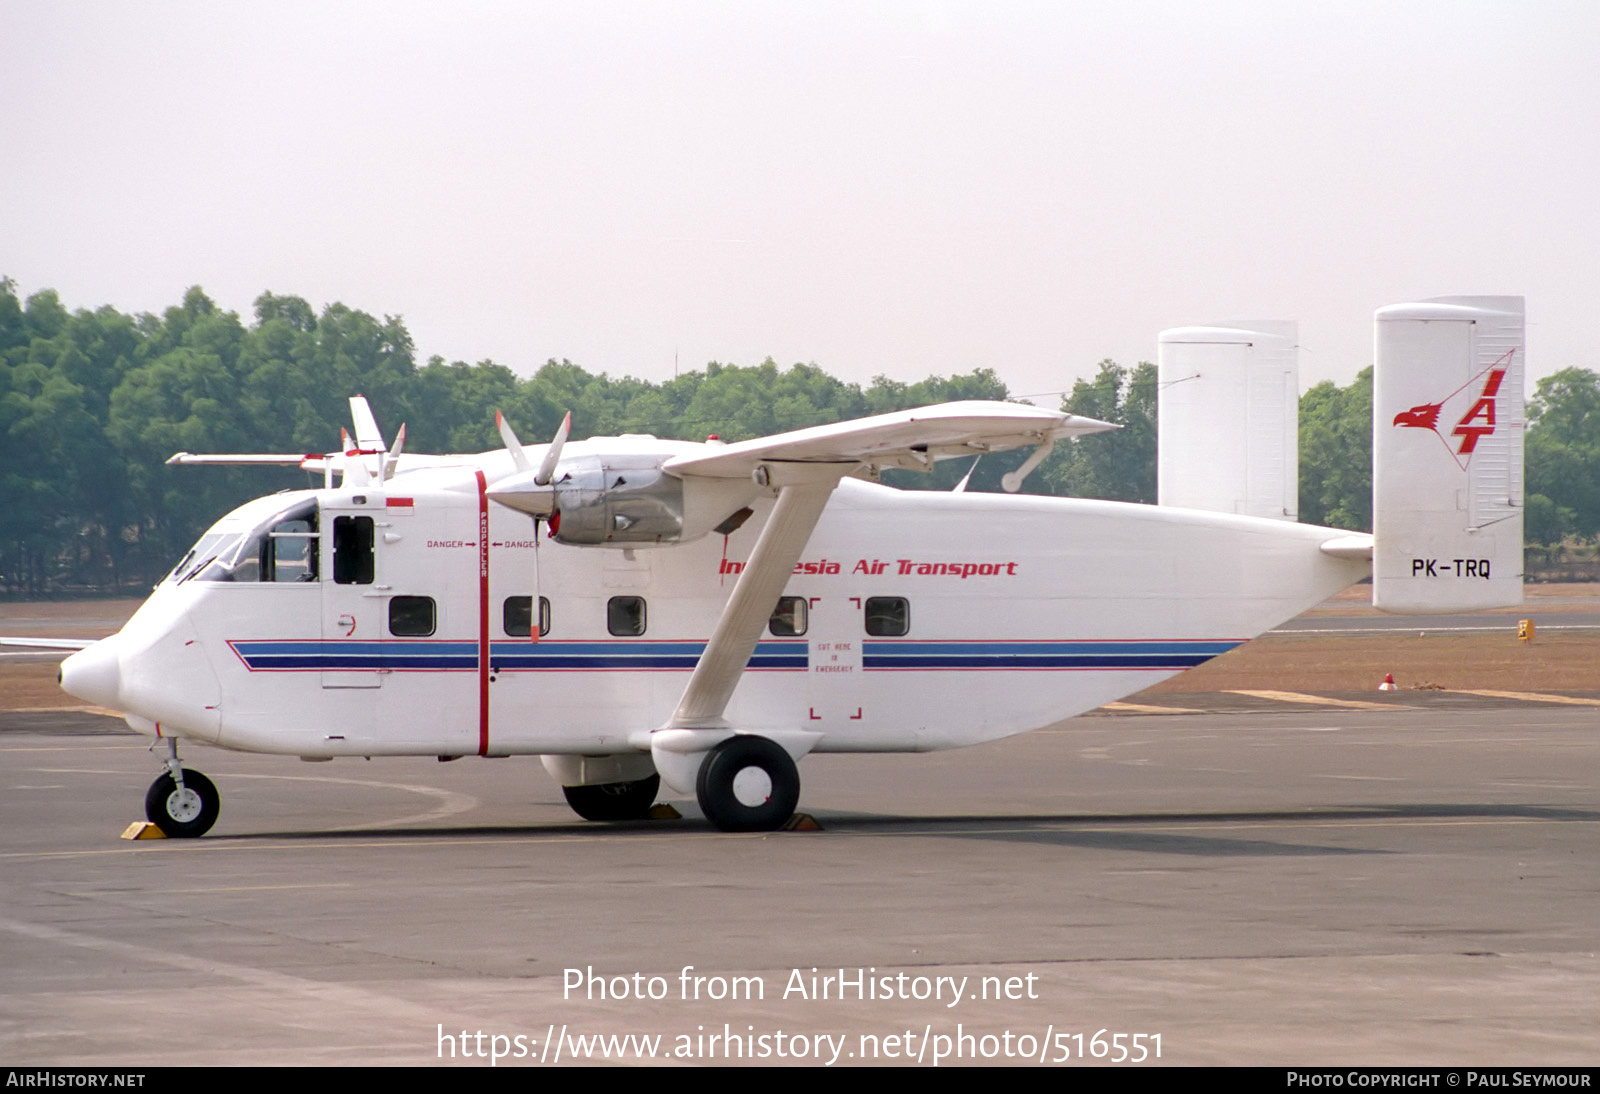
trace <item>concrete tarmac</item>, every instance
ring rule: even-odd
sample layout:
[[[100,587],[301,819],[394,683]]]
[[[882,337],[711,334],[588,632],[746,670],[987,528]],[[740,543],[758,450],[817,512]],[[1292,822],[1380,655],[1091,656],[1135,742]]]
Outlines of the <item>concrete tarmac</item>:
[[[1087,717],[987,747],[919,756],[812,756],[802,762],[802,806],[824,831],[730,836],[710,830],[687,801],[683,819],[614,827],[578,822],[535,760],[301,762],[189,748],[184,757],[222,789],[222,820],[203,840],[119,841],[159,766],[144,742],[89,714],[0,718],[0,1057],[12,1065],[389,1064],[522,1065],[579,1062],[608,1048],[626,1063],[935,1063],[1099,1063],[1142,1052],[1146,1064],[1595,1065],[1600,1047],[1600,708],[1405,693],[1390,710],[1300,709],[1240,714]],[[660,1041],[594,1042],[591,1035],[660,1037]]]

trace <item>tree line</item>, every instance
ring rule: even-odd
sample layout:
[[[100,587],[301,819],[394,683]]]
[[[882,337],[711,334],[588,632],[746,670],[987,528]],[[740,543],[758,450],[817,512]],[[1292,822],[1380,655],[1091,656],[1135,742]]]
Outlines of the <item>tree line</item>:
[[[67,591],[120,591],[149,587],[214,519],[252,496],[321,482],[296,469],[167,467],[172,452],[322,452],[335,448],[351,394],[365,394],[389,436],[404,421],[410,452],[473,452],[499,447],[493,411],[502,409],[530,444],[550,437],[570,409],[576,437],[633,432],[674,438],[735,440],[951,400],[1009,398],[1006,384],[989,369],[907,383],[878,375],[868,386],[843,382],[813,364],[740,366],[716,362],[660,383],[590,372],[567,360],[550,360],[527,379],[488,359],[471,364],[434,355],[421,363],[400,317],[377,317],[335,302],[320,311],[295,295],[260,294],[248,324],[194,287],[161,314],[128,315],[109,306],[69,311],[51,289],[21,297],[14,281],[0,278],[0,594],[35,596]],[[1037,493],[1155,502],[1157,369],[1146,361],[1130,369],[1106,360],[1062,398],[1062,409],[1117,423],[1124,429],[1058,447],[1023,487]],[[1529,413],[1529,536],[1593,536],[1600,528],[1598,417],[1586,413],[1600,398],[1600,377],[1573,369],[1542,381]],[[1356,529],[1370,526],[1370,369],[1346,388],[1320,383],[1301,403],[1301,519]],[[969,490],[999,490],[999,478],[1027,456],[1018,452],[942,463],[932,475],[892,472],[885,479],[905,488],[949,489],[971,471]],[[1582,473],[1588,492],[1563,485]]]

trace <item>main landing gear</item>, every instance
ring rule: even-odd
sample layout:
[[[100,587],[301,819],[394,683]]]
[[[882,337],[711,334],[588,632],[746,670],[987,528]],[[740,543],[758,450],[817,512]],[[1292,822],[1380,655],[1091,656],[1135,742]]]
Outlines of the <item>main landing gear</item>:
[[[696,785],[698,802],[708,821],[723,831],[767,831],[777,829],[793,815],[799,796],[800,782],[796,764],[785,749],[770,739],[752,735],[736,735],[725,740],[713,748],[700,767]]]
[[[220,795],[212,782],[200,772],[184,769],[177,757],[177,738],[164,738],[167,745],[167,771],[154,781],[147,792],[145,806],[147,819],[170,838],[191,838],[201,836],[213,826],[220,812]]]

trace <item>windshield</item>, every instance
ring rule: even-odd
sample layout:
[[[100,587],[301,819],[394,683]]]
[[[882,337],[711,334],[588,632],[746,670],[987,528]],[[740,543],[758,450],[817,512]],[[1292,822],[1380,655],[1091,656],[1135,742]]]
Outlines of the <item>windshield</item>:
[[[304,582],[317,580],[317,505],[302,492],[298,497],[276,497],[259,499],[229,514],[207,531],[164,579],[173,584],[194,580],[202,582]]]
[[[208,531],[179,562],[165,580],[176,583],[186,580],[226,550],[236,547],[239,540],[243,538],[241,533]]]

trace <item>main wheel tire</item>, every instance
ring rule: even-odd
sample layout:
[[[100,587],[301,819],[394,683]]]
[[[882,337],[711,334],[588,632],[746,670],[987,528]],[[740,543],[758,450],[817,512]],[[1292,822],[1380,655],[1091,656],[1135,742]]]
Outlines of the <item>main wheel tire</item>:
[[[800,781],[795,762],[781,746],[769,739],[750,735],[736,735],[717,745],[701,765],[697,780],[697,798],[702,811],[714,826],[725,831],[763,831],[776,829],[792,816],[799,798]]]
[[[163,774],[152,783],[146,795],[145,806],[147,819],[170,838],[196,838],[209,831],[216,821],[220,811],[220,795],[211,781],[200,772],[186,769],[184,773],[184,786],[180,792],[171,773]]]
[[[654,803],[660,784],[660,775],[653,774],[644,779],[633,781],[593,785],[563,786],[564,793],[570,807],[582,818],[593,821],[619,821],[645,819]]]

